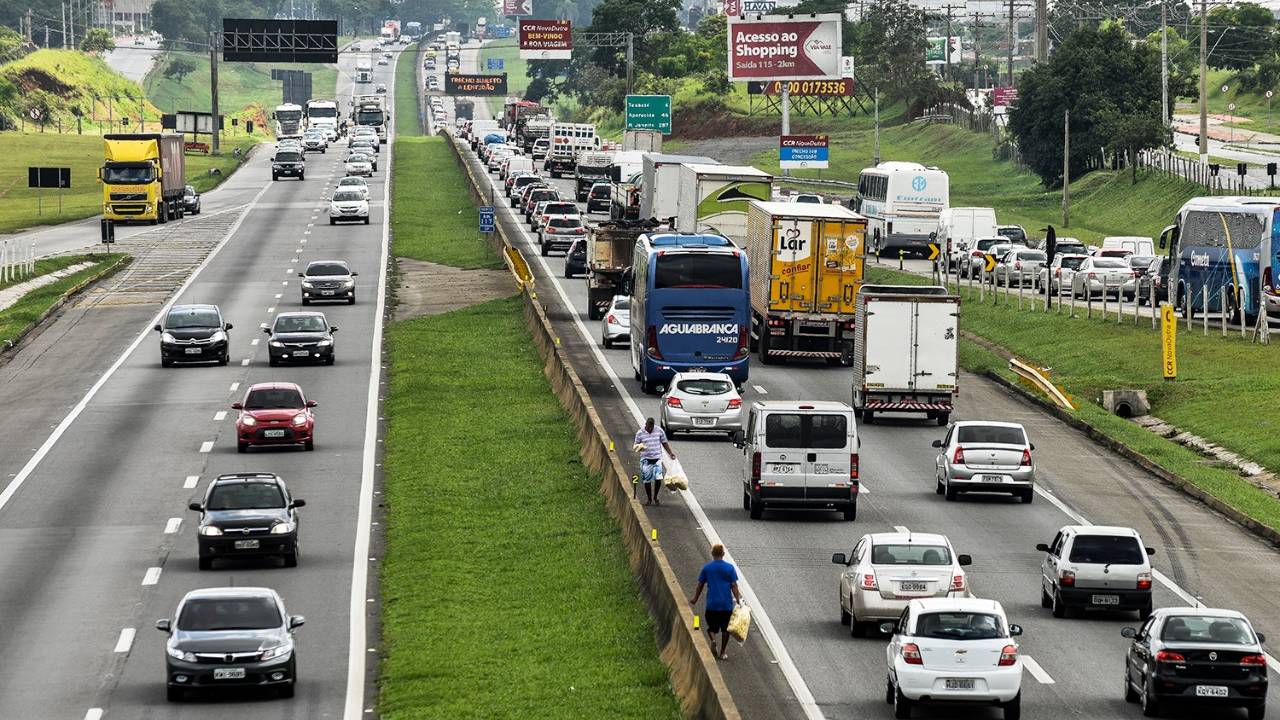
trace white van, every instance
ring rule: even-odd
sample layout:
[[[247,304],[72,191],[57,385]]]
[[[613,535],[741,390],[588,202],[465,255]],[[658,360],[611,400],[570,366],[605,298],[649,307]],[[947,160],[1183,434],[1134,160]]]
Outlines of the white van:
[[[1114,249],[1128,250],[1133,254],[1143,256],[1155,256],[1155,251],[1153,238],[1140,236],[1110,236],[1104,238],[1101,249],[1105,250]]]
[[[532,158],[525,156],[514,156],[507,159],[504,163],[501,173],[501,177],[504,181],[509,177],[514,174],[523,172],[528,173],[534,173],[534,163]]]
[[[858,473],[859,442],[853,409],[845,403],[828,401],[756,401],[751,407],[746,430],[734,433],[734,445],[743,450],[743,505],[753,519],[761,518],[766,508],[803,508],[841,511],[845,520],[854,521],[859,486]]]
[[[954,267],[957,262],[962,262],[975,239],[996,236],[998,231],[994,209],[985,207],[953,207],[942,210],[940,214],[936,241],[947,258],[948,269]]]

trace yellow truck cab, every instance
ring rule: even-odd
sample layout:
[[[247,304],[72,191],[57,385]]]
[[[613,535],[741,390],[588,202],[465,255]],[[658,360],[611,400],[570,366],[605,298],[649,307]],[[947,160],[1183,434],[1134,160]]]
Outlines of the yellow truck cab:
[[[184,213],[182,200],[186,184],[185,171],[184,140],[181,134],[109,134],[104,137],[104,164],[99,171],[99,178],[103,185],[103,218],[113,221],[147,221],[153,224],[166,222],[170,219],[180,219]]]

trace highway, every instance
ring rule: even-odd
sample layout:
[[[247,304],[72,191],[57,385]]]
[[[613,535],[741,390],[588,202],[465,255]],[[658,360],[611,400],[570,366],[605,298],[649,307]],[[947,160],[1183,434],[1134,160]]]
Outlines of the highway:
[[[1038,603],[1039,554],[1033,546],[1050,540],[1062,525],[1081,523],[1124,525],[1136,528],[1155,553],[1157,607],[1201,603],[1245,611],[1260,630],[1276,632],[1273,593],[1280,588],[1280,570],[1275,549],[988,380],[965,373],[954,418],[1023,422],[1037,448],[1038,490],[1030,507],[1013,500],[965,498],[950,504],[933,492],[934,452],[929,444],[944,433],[932,423],[877,415],[876,424],[860,426],[862,494],[857,522],[844,523],[836,513],[767,513],[763,521],[750,521],[741,505],[742,452],[723,439],[678,438],[673,444],[690,478],[691,490],[647,510],[680,579],[690,591],[709,542],[722,540],[744,575],[757,625],[744,653],[734,648],[722,668],[744,717],[872,718],[893,716],[885,701],[885,639],[852,638],[838,620],[837,567],[829,564],[832,551],[849,551],[861,534],[902,528],[947,534],[958,552],[974,556],[969,576],[976,595],[1001,601],[1011,620],[1026,628],[1020,644],[1026,661],[1022,709],[1028,718],[1131,718],[1141,714],[1121,696],[1121,672],[1129,641],[1120,636],[1121,627],[1138,625],[1136,614],[1088,615],[1056,620]],[[499,220],[519,225],[521,249],[535,271],[538,294],[618,447],[626,448],[642,417],[657,414],[657,398],[640,393],[624,349],[602,350],[598,322],[587,322],[585,281],[564,278],[561,257],[541,258],[520,215],[512,212],[499,189]],[[765,366],[753,363],[743,399],[850,399],[850,371],[801,363]],[[917,709],[916,718],[999,718],[996,709]],[[477,54],[472,46],[463,50],[462,71],[475,71]],[[573,180],[549,181],[571,194]],[[487,104],[475,102],[476,118],[487,117]]]
[[[302,719],[363,717],[376,666],[376,631],[365,624],[377,591],[369,586],[371,513],[375,497],[381,340],[387,260],[386,191],[391,162],[388,144],[371,184],[371,225],[328,225],[327,199],[342,170],[345,146],[309,157],[307,180],[271,182],[265,151],[206,201],[204,215],[138,233],[217,235],[202,263],[172,271],[188,279],[171,301],[217,303],[231,324],[231,365],[160,368],[157,333],[150,332],[164,298],[106,291],[99,302],[77,304],[1,369],[0,472],[0,647],[14,659],[0,688],[0,718],[221,718],[231,714]],[[202,698],[176,706],[165,702],[164,635],[153,628],[156,619],[170,617],[183,594],[197,587],[262,584],[279,590],[290,612],[308,618],[297,634],[299,684],[293,701],[246,692],[231,705]],[[300,566],[287,570],[272,562],[226,563],[202,573],[196,563],[195,514],[187,510],[215,475],[247,471],[278,472],[307,506],[302,510]],[[315,306],[337,327],[337,365],[269,368],[262,326],[278,312],[300,309],[297,272],[316,259],[345,259],[360,273],[358,305]],[[297,381],[318,404],[315,452],[295,450],[236,452],[233,403],[251,384],[271,380]],[[341,58],[340,110],[349,112],[351,58]],[[375,80],[393,88],[393,65],[377,67]],[[75,225],[48,233],[77,232]]]

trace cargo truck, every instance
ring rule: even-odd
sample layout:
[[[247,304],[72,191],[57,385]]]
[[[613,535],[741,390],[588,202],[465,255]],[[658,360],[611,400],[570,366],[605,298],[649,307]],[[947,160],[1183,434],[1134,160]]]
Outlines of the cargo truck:
[[[334,100],[312,99],[307,102],[305,107],[307,128],[324,130],[330,139],[336,138],[338,134],[337,122],[338,118],[338,106]]]
[[[614,153],[601,151],[584,151],[578,156],[575,168],[576,200],[580,202],[585,202],[589,191],[592,185],[598,182],[610,182],[610,169],[614,161]]]
[[[386,130],[387,114],[385,108],[385,99],[383,95],[357,95],[353,97],[352,104],[353,108],[352,119],[356,125],[375,127],[380,144],[385,144],[387,140]]]
[[[861,421],[871,425],[876,414],[882,412],[923,413],[942,427],[948,423],[957,391],[958,373],[958,327],[960,299],[943,287],[864,285],[858,293],[853,361],[852,405]]]
[[[271,117],[275,122],[275,134],[277,139],[290,138],[300,138],[303,133],[303,108],[296,104],[287,103],[277,106]]]
[[[368,55],[362,55],[357,57],[356,62],[356,83],[365,84],[372,82],[373,68],[372,58]]]
[[[764,365],[790,358],[824,359],[830,364],[850,364],[855,334],[856,298],[862,283],[865,254],[866,218],[840,206],[802,203],[751,201],[748,208],[746,252],[749,266],[752,313],[751,339]]]
[[[727,237],[740,247],[745,247],[747,205],[750,200],[769,201],[772,191],[772,176],[753,167],[697,164],[686,163],[681,165],[677,221],[677,231],[690,233],[712,230]]]
[[[103,218],[112,221],[147,221],[154,225],[183,217],[184,213],[182,200],[186,183],[185,174],[184,140],[182,134],[109,134],[104,136],[104,164],[98,173],[103,186]]]
[[[680,164],[687,163],[710,165],[719,165],[718,161],[708,157],[666,154],[647,152],[643,154],[642,167],[642,177],[640,185],[640,216],[646,218],[655,218],[663,224],[671,223],[678,215],[678,206],[680,182]]]
[[[642,222],[606,222],[589,225],[587,238],[586,277],[588,292],[588,318],[595,321],[603,317],[615,295],[622,294],[621,283],[622,274],[632,263],[633,248],[639,235],[654,229],[654,224]]]
[[[454,104],[455,109],[454,113],[456,120],[471,120],[474,116],[474,104],[471,99],[457,98]]]
[[[545,168],[553,178],[559,178],[562,174],[574,172],[578,154],[583,151],[600,149],[601,141],[597,135],[595,125],[587,123],[556,123],[551,126],[550,144],[545,164]]]
[[[637,220],[642,219],[640,212],[640,200],[643,163],[643,151],[624,151],[615,152],[613,163],[610,169],[611,192],[610,199],[610,220]]]
[[[549,139],[552,125],[554,121],[548,114],[529,118],[523,122],[518,137],[518,141],[526,153],[531,153],[536,142],[540,139]]]

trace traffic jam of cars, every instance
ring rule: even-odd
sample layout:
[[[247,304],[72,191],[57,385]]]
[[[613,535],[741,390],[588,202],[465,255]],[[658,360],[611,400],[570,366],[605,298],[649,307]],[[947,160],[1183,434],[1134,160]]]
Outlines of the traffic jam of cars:
[[[654,415],[667,437],[727,438],[741,453],[742,510],[753,520],[791,510],[835,511],[847,521],[856,520],[860,480],[858,423],[871,424],[884,414],[914,413],[941,426],[929,487],[947,503],[971,495],[1031,505],[1038,493],[1034,438],[1022,424],[1001,419],[950,421],[956,391],[958,299],[945,288],[866,286],[848,296],[847,314],[816,337],[800,335],[800,323],[746,298],[751,332],[717,339],[736,344],[738,352],[683,360],[651,320],[665,289],[685,316],[696,319],[697,291],[745,287],[747,274],[762,266],[765,286],[790,272],[797,244],[782,244],[779,228],[797,220],[871,235],[867,220],[819,194],[801,193],[772,202],[752,201],[746,217],[746,238],[728,238],[735,258],[745,254],[741,284],[726,273],[729,262],[708,259],[723,236],[672,234],[657,221],[633,230],[620,243],[609,240],[632,217],[665,217],[637,185],[650,184],[650,166],[624,168],[645,180],[579,183],[577,197],[552,183],[556,139],[520,137],[517,123],[457,119],[449,128],[459,144],[470,148],[527,227],[523,238],[543,256],[564,253],[563,278],[585,278],[590,318],[603,348],[626,347],[642,390],[659,396]],[[918,705],[986,706],[1017,720],[1023,708],[1022,626],[968,578],[973,557],[955,549],[946,534],[904,529],[900,532],[866,534],[834,557],[839,618],[853,636],[885,639],[884,700],[897,718],[911,717]],[[1158,607],[1153,596],[1153,551],[1133,528],[1072,524],[1038,545],[1040,604],[1050,618],[1129,615],[1137,622],[1120,633],[1131,645],[1111,662],[1124,674],[1123,697],[1149,717],[1183,706],[1243,708],[1251,720],[1264,718],[1268,682],[1263,637],[1240,612],[1197,606]],[[1138,302],[1168,299],[1168,258],[1156,258],[1150,238],[1110,238],[1098,249],[1061,237],[1053,254],[1033,245],[1021,226],[996,224],[994,212],[981,208],[947,208],[933,237],[946,237],[945,266],[961,276],[1084,298],[1107,294]],[[853,401],[744,399],[744,378],[724,368],[756,351],[762,364],[813,358],[854,370]],[[839,297],[839,281],[817,276],[811,284]],[[678,156],[667,162],[686,166],[686,176],[707,171]],[[660,369],[661,380],[646,379],[650,360]],[[825,267],[835,268],[847,259],[828,254]],[[728,294],[720,291],[714,302],[729,305]],[[610,269],[611,255],[625,258]],[[627,215],[636,203],[647,209]]]

